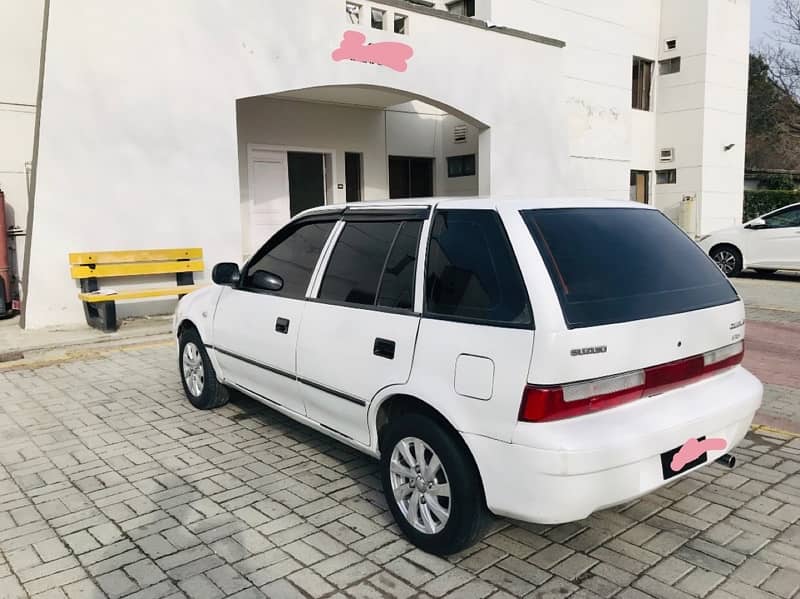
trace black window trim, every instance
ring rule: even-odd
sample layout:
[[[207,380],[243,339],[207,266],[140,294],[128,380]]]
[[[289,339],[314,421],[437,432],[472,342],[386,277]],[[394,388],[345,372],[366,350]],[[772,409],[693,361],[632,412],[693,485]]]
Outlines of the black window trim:
[[[415,316],[422,316],[413,309],[408,309],[380,306],[376,303],[371,305],[320,298],[319,295],[321,291],[323,282],[336,246],[344,230],[343,227],[336,237],[324,264],[320,274],[319,284],[314,297],[306,297],[306,301],[323,304],[358,309],[364,309],[379,312]],[[387,214],[377,218],[373,217],[352,219],[348,222],[398,222],[399,225],[387,252],[378,282],[376,291],[375,302],[378,301],[387,264],[403,225],[406,221],[410,222],[428,219],[420,219],[416,217],[419,212],[410,213],[410,217],[400,217],[396,216],[389,218]],[[413,304],[415,304],[417,285],[417,267],[415,266],[411,295]],[[420,256],[420,248],[422,240],[422,228],[417,245],[417,253],[416,260],[418,265]],[[403,214],[403,211],[373,209],[379,211],[397,215]],[[429,214],[429,207],[424,210]],[[348,223],[346,218],[341,219]]]
[[[335,224],[341,219],[341,215],[344,209],[335,209],[310,215],[288,222],[267,240],[245,263],[240,270],[241,274],[239,282],[233,288],[244,292],[275,296],[289,300],[302,301],[306,299],[307,289],[303,297],[288,297],[272,291],[245,286],[245,274],[251,265],[259,260],[279,243],[283,242],[295,231],[301,227],[309,224],[330,222]],[[324,245],[314,269],[311,274],[309,284],[313,281],[316,270],[320,265],[319,261],[325,250]],[[333,229],[326,240],[326,245],[330,240]]]
[[[508,235],[503,219],[495,208],[446,208],[440,209],[436,206],[431,215],[426,245],[425,260],[423,271],[422,318],[426,319],[511,329],[530,330],[535,331],[535,317],[532,304],[526,282],[522,273],[516,253]],[[529,323],[513,323],[441,314],[430,312],[427,305],[427,284],[428,264],[430,253],[430,246],[432,239],[435,220],[438,212],[456,212],[459,211],[467,212],[482,211],[493,212],[507,245],[507,247],[517,269],[531,317]]]

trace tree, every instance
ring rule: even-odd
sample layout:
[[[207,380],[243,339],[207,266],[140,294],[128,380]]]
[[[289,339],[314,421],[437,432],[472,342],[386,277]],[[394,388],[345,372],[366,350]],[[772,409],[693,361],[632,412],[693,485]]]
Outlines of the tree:
[[[748,168],[800,170],[800,106],[791,94],[773,78],[771,68],[766,57],[762,55],[751,55],[749,72],[747,142],[746,153],[746,164]]]

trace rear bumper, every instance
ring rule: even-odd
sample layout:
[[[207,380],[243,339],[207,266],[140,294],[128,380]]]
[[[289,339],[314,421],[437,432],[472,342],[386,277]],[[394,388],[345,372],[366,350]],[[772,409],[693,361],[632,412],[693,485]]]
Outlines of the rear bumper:
[[[550,423],[519,423],[511,444],[472,434],[462,434],[474,456],[482,477],[488,507],[495,514],[531,522],[560,523],[583,519],[595,511],[634,499],[682,477],[685,473],[665,481],[663,477],[660,454],[681,446],[690,438],[724,438],[727,444],[724,450],[708,452],[708,464],[736,446],[744,437],[761,402],[763,387],[755,377],[740,366],[718,376],[682,389],[588,416]]]

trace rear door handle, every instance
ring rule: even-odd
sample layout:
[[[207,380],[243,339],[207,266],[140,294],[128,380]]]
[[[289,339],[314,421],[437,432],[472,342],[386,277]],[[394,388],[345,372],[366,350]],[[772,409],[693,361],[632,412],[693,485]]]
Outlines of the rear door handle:
[[[381,338],[376,338],[374,344],[373,355],[389,359],[393,359],[395,354],[395,349],[396,345],[394,341]]]
[[[288,334],[289,327],[290,321],[287,319],[280,317],[278,317],[276,321],[275,328],[276,332],[284,334]]]

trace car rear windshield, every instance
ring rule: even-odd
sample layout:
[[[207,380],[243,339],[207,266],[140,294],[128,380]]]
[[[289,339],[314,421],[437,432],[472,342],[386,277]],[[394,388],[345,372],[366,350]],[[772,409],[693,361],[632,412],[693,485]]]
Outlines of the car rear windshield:
[[[696,244],[665,216],[656,210],[632,208],[564,208],[527,210],[521,212],[545,262],[559,297],[568,328],[577,328],[639,320],[701,309],[738,301],[737,293],[719,269]]]

